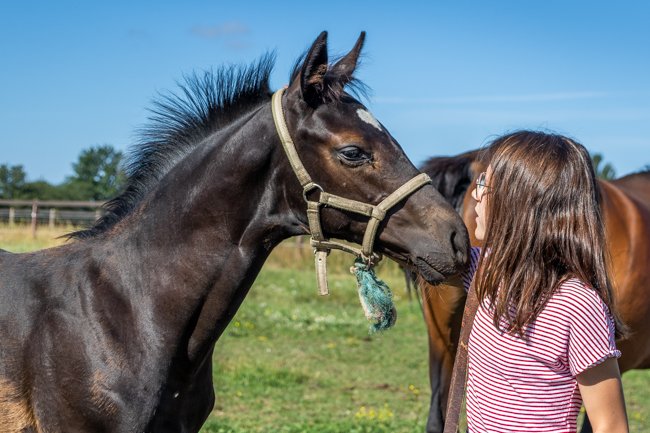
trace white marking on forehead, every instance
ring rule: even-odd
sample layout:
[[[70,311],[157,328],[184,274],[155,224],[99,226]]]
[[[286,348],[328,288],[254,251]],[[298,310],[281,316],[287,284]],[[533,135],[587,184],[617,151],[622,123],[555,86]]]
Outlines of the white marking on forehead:
[[[359,118],[365,122],[373,126],[379,130],[381,131],[382,129],[380,124],[376,118],[369,112],[366,110],[359,108],[356,112]]]

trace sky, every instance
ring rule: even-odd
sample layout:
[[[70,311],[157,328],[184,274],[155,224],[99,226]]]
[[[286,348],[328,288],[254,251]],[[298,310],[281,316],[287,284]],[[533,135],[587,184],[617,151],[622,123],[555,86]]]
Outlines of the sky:
[[[64,181],[82,150],[107,143],[126,153],[137,140],[137,130],[146,124],[151,101],[161,92],[174,90],[184,75],[224,65],[251,63],[270,50],[278,55],[271,81],[273,90],[285,84],[295,59],[304,52],[323,29],[328,31],[331,56],[347,53],[363,29],[367,34],[362,63],[356,75],[373,90],[365,104],[399,142],[416,166],[432,156],[457,154],[486,144],[501,134],[523,128],[550,130],[573,137],[614,166],[619,176],[642,169],[650,162],[650,3],[639,1],[430,1],[330,0],[326,2],[213,1],[59,1],[1,0],[0,5],[0,164],[23,165],[29,180]]]

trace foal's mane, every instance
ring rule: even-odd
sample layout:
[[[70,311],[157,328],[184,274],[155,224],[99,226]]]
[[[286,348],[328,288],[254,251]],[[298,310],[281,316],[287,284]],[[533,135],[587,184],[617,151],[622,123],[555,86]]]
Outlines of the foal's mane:
[[[228,125],[238,118],[270,99],[269,78],[275,62],[275,55],[271,53],[263,56],[256,62],[246,66],[226,66],[213,71],[205,71],[201,74],[194,73],[184,78],[184,82],[178,83],[179,91],[162,93],[153,102],[149,124],[140,130],[140,139],[132,149],[126,163],[127,182],[124,192],[104,205],[106,213],[90,228],[68,234],[69,238],[83,239],[93,237],[105,232],[130,213],[148,192],[181,160],[199,146],[204,138]]]

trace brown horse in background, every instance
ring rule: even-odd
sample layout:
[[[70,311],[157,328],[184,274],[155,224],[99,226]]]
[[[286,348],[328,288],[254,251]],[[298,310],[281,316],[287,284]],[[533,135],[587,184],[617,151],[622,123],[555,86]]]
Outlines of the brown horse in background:
[[[629,338],[616,343],[622,354],[619,363],[621,372],[636,369],[650,368],[650,170],[611,181],[599,180],[606,234],[611,262],[616,304],[623,320],[630,328]],[[429,433],[442,431],[443,421],[465,297],[463,288],[450,285],[433,286],[421,281],[424,314],[429,335],[430,373],[432,396],[427,429]],[[472,245],[481,245],[474,236],[476,224],[475,202],[471,195],[475,179],[487,167],[480,159],[480,150],[475,150],[455,156],[431,158],[423,165],[422,170],[430,175],[434,184],[462,217],[467,226]],[[592,431],[587,419],[582,428],[583,433]]]

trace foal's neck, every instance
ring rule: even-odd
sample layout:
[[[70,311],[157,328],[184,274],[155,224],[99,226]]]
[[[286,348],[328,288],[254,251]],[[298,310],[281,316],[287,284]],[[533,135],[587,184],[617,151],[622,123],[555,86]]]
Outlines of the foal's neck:
[[[298,233],[299,227],[282,190],[288,165],[276,135],[269,107],[265,106],[257,109],[246,118],[209,137],[191,154],[167,174],[138,211],[139,223],[132,224],[127,236],[128,244],[143,254],[142,263],[134,264],[147,274],[148,290],[157,300],[157,311],[167,323],[175,338],[190,338],[178,344],[187,344],[187,355],[192,360],[211,348],[234,315],[271,250],[283,239]]]

